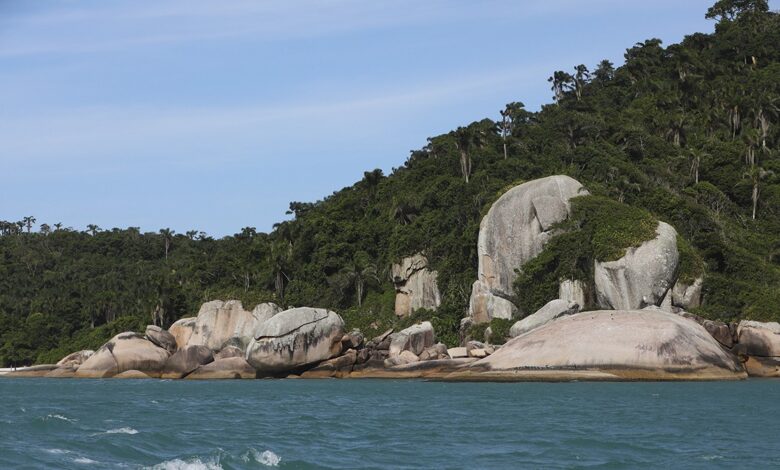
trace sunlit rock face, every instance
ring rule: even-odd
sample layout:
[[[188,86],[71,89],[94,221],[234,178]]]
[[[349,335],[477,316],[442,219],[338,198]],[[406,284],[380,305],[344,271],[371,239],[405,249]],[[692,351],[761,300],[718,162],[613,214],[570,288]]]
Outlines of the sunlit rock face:
[[[404,258],[400,263],[393,264],[391,269],[396,292],[395,313],[399,316],[407,316],[419,309],[436,310],[441,303],[441,298],[437,283],[438,273],[428,268],[428,260],[423,254],[419,253],[413,256]]]
[[[597,302],[601,308],[618,310],[639,309],[649,306],[660,306],[675,281],[679,260],[679,253],[677,247],[677,231],[671,226],[663,222],[659,222],[654,239],[646,241],[636,248],[628,248],[625,255],[618,260],[605,262],[596,261],[594,268],[594,280]]]
[[[246,360],[261,374],[274,374],[291,371],[335,357],[341,352],[341,340],[344,335],[344,322],[340,316],[334,312],[323,309],[301,307],[284,311],[262,324],[256,333],[256,338],[248,345]]]
[[[511,319],[517,312],[517,307],[511,300],[514,296],[512,285],[516,277],[515,271],[540,253],[545,245],[554,235],[553,225],[567,219],[570,213],[570,198],[588,193],[579,182],[568,176],[556,175],[527,182],[510,189],[495,202],[481,222],[478,241],[478,279],[473,285],[470,303],[470,314],[476,322],[486,322],[494,318]]]

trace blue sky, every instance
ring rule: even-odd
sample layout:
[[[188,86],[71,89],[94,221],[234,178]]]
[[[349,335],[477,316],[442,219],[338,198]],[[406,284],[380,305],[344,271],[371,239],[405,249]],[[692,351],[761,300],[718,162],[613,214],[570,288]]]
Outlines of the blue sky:
[[[41,222],[60,223],[80,229],[93,222],[103,228],[139,226],[145,231],[199,229],[217,237],[235,233],[247,225],[266,231],[283,218],[290,201],[315,201],[360,179],[367,169],[400,167],[411,150],[425,146],[426,138],[485,117],[496,118],[506,102],[523,101],[532,110],[552,100],[547,78],[553,71],[584,63],[591,67],[605,57],[620,65],[626,47],[655,36],[670,44],[695,31],[711,32],[714,24],[703,16],[714,0],[598,0],[458,1],[366,0],[238,1],[0,1],[0,220],[17,220],[32,214]]]

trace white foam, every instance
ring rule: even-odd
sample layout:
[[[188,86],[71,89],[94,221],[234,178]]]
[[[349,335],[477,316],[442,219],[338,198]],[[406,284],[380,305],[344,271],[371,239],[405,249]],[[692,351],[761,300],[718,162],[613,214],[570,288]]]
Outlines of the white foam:
[[[98,462],[93,460],[85,457],[78,457],[73,460],[74,463],[85,464],[91,465],[92,464],[96,464],[100,462]]]
[[[223,470],[223,467],[216,461],[212,460],[202,461],[198,458],[194,458],[187,461],[179,459],[175,459],[163,462],[152,467],[149,468],[152,470]]]
[[[61,449],[55,449],[57,448],[53,449],[45,449],[45,452],[52,454],[66,454],[70,453],[70,451]]]
[[[278,466],[281,461],[281,459],[278,455],[271,451],[267,450],[261,453],[254,449],[249,449],[252,456],[256,462],[266,466]]]
[[[76,419],[72,419],[59,414],[50,414],[43,418],[44,421],[47,421],[51,419],[56,419],[65,421],[69,422],[73,422],[77,421]]]
[[[127,427],[123,427],[121,428],[113,429],[105,431],[104,434],[127,434],[132,435],[137,434],[140,432],[139,431],[133,428]]]

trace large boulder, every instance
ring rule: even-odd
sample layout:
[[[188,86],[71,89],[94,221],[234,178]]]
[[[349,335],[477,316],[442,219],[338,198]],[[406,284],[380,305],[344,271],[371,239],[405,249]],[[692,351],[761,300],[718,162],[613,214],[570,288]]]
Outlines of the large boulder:
[[[61,359],[56,365],[60,367],[74,367],[74,368],[79,366],[96,352],[92,350],[82,350],[70,354]]]
[[[658,310],[608,311],[604,310],[580,313],[561,318],[511,340],[490,356],[475,363],[467,369],[453,374],[450,378],[456,380],[680,380],[740,379],[746,376],[737,357],[721,347],[702,326],[686,318]]]
[[[199,367],[214,361],[213,353],[207,346],[199,345],[190,345],[180,349],[167,360],[161,374],[161,378],[170,379],[178,379],[186,376]]]
[[[155,325],[148,325],[145,331],[145,335],[147,339],[156,345],[166,350],[172,355],[178,349],[176,339],[170,332]]]
[[[230,357],[228,358],[218,359],[205,365],[200,366],[187,376],[186,379],[191,380],[218,379],[253,379],[257,375],[255,370],[243,357]]]
[[[544,246],[554,235],[553,226],[569,217],[570,207],[569,200],[574,196],[589,194],[579,182],[567,176],[556,175],[527,182],[513,188],[502,195],[491,207],[481,222],[478,240],[478,279],[473,285],[470,306],[470,315],[478,322],[486,322],[494,318],[511,319],[518,310],[510,300],[514,296],[513,285],[517,270],[541,252]]]
[[[170,355],[166,350],[159,347],[141,335],[133,332],[124,332],[116,336],[106,343],[82,364],[77,368],[76,377],[99,378],[104,378],[113,376],[129,370],[138,370],[152,377],[158,377]]]
[[[348,349],[343,355],[324,361],[319,364],[315,367],[300,375],[304,378],[329,378],[331,377],[340,378],[348,376],[357,361],[357,351],[353,349]]]
[[[703,278],[699,277],[689,284],[678,279],[671,291],[671,304],[676,307],[686,310],[692,309],[700,306],[703,286]]]
[[[739,348],[739,352],[748,356],[771,357],[780,357],[780,323],[776,322],[763,322],[742,320],[739,324],[737,330]]]
[[[413,256],[404,258],[400,263],[392,265],[393,282],[396,290],[395,313],[399,316],[407,316],[419,309],[436,310],[441,303],[440,293],[437,284],[438,273],[428,269],[428,260],[423,254],[419,253]]]
[[[344,334],[344,321],[337,313],[323,309],[303,307],[283,311],[261,325],[256,333],[256,337],[247,348],[247,361],[262,375],[274,375],[291,371],[332,358],[341,352],[341,340]]]
[[[196,318],[192,317],[184,318],[178,320],[171,325],[168,330],[174,337],[177,345],[177,349],[187,346],[195,327]]]
[[[509,334],[512,338],[537,328],[554,320],[560,317],[577,313],[580,309],[580,305],[575,302],[561,299],[556,299],[549,302],[536,312],[526,317],[512,325]]]
[[[418,356],[427,348],[431,346],[435,343],[435,334],[431,323],[427,321],[414,325],[390,336],[391,340],[389,348],[389,355],[392,357],[400,355],[404,351],[409,351]]]
[[[197,316],[193,332],[187,344],[192,345],[204,345],[215,351],[219,351],[227,344],[245,349],[254,337],[259,326],[271,318],[280,311],[279,307],[271,303],[263,303],[256,306],[251,312],[244,310],[241,302],[236,300],[226,301],[216,300],[202,304]]]
[[[580,280],[575,280],[565,279],[560,282],[558,298],[561,299],[577,303],[581,308],[587,306],[587,302],[585,290],[585,283]]]
[[[597,302],[601,308],[619,310],[641,309],[647,306],[660,305],[675,281],[679,259],[679,253],[677,247],[677,231],[667,223],[659,222],[654,239],[644,242],[638,247],[627,248],[625,255],[618,260],[604,262],[596,261],[594,268],[594,280]]]

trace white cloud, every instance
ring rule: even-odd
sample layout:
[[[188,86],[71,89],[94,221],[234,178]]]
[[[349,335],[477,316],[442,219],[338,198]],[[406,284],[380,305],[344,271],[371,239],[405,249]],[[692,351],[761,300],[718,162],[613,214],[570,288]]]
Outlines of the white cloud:
[[[574,0],[537,0],[518,2],[491,0],[479,2],[433,0],[422,2],[414,0],[387,0],[383,1],[341,0],[256,1],[236,0],[216,2],[201,0],[196,1],[142,2],[99,2],[90,7],[62,8],[7,16],[0,24],[5,37],[0,43],[0,56],[10,57],[43,54],[90,53],[146,46],[241,38],[259,41],[272,41],[337,34],[401,26],[513,18],[519,21],[540,16],[559,16],[580,11],[581,2]],[[595,0],[588,3],[588,12],[620,5],[619,0]]]
[[[416,111],[433,104],[497,87],[515,86],[524,82],[535,80],[551,69],[550,64],[520,69],[495,70],[485,74],[391,90],[367,90],[360,93],[351,90],[349,99],[337,101],[303,102],[269,105],[260,104],[243,106],[215,107],[114,106],[106,107],[82,107],[49,111],[47,115],[19,116],[0,122],[0,155],[9,160],[18,159],[42,161],[61,159],[64,154],[80,159],[98,158],[99,149],[121,149],[123,145],[140,145],[149,140],[176,142],[181,138],[218,139],[236,135],[251,136],[264,129],[288,133],[316,127],[338,126],[347,122],[359,122],[363,119],[402,113],[413,115]]]

